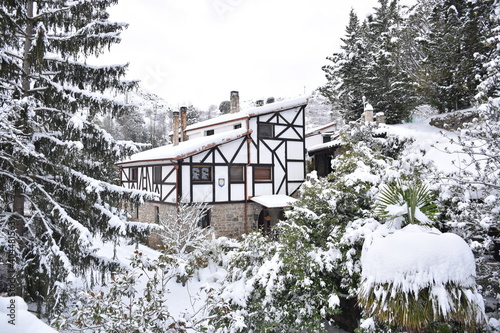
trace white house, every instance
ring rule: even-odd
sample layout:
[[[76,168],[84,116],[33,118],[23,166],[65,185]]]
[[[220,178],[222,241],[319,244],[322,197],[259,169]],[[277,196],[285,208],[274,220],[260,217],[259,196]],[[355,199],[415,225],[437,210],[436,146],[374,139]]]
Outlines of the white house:
[[[179,203],[207,202],[211,210],[203,223],[213,228],[218,236],[239,237],[241,234],[260,229],[266,232],[276,223],[284,207],[288,206],[294,199],[291,197],[304,181],[305,175],[305,108],[309,99],[300,98],[273,103],[239,112],[238,92],[231,92],[232,113],[182,128],[181,142],[137,153],[127,160],[118,163],[122,185],[127,188],[144,190],[156,193],[157,199],[130,210],[135,220],[154,222],[164,213],[176,209]]]

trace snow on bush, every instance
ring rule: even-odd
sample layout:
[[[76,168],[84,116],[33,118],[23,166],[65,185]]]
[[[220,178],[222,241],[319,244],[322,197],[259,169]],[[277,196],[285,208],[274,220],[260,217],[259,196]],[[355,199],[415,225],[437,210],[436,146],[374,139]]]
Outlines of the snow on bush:
[[[359,301],[364,306],[366,313],[380,321],[393,323],[414,331],[427,328],[434,321],[448,322],[452,321],[461,323],[465,326],[473,328],[485,324],[484,305],[483,300],[476,287],[475,277],[476,273],[474,256],[470,248],[462,238],[454,234],[441,232],[434,228],[413,225],[409,225],[400,230],[384,230],[386,235],[380,230],[365,239],[361,260],[362,268],[362,276],[359,294]]]

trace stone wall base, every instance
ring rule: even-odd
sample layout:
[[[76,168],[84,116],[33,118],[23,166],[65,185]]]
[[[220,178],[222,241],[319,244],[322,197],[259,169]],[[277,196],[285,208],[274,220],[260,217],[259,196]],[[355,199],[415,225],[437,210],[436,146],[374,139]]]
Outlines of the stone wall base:
[[[259,214],[262,209],[261,205],[252,202],[242,203],[232,203],[214,204],[207,206],[210,210],[210,227],[215,233],[216,237],[225,237],[239,239],[246,232],[257,231],[257,219]],[[130,220],[151,223],[158,223],[159,217],[169,215],[175,214],[177,206],[169,204],[148,202],[138,207],[138,214],[134,211],[132,212],[133,218]],[[150,246],[157,247],[160,243],[158,235],[150,235],[148,242]]]

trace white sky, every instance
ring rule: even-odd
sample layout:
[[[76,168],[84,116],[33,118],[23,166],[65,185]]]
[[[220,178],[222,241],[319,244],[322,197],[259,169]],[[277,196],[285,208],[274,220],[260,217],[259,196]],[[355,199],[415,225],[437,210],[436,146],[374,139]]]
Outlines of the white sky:
[[[110,8],[111,20],[130,23],[129,27],[122,35],[122,43],[112,46],[110,53],[102,56],[102,61],[108,64],[130,62],[128,78],[142,80],[142,86],[163,98],[174,106],[192,104],[204,110],[211,104],[219,105],[222,100],[229,100],[230,90],[238,90],[242,101],[248,100],[265,99],[270,96],[289,98],[311,92],[326,82],[321,67],[329,63],[325,58],[337,50],[344,35],[350,9],[354,8],[361,20],[379,4],[376,0],[159,0],[120,0],[118,5]]]

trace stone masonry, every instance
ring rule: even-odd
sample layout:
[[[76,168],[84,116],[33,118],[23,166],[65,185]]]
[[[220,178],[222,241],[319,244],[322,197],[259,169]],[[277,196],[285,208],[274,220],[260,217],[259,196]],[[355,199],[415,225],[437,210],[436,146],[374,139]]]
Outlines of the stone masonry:
[[[226,203],[220,204],[210,205],[210,225],[217,237],[240,238],[245,232],[245,203]],[[170,205],[151,202],[147,202],[139,207],[139,218],[135,220],[152,223],[156,223],[158,214],[161,216],[174,213],[176,209],[175,205]],[[257,230],[257,223],[255,220],[256,213],[259,214],[261,206],[252,202],[247,202],[247,231],[249,232]],[[151,236],[148,242],[153,245],[158,241]]]

